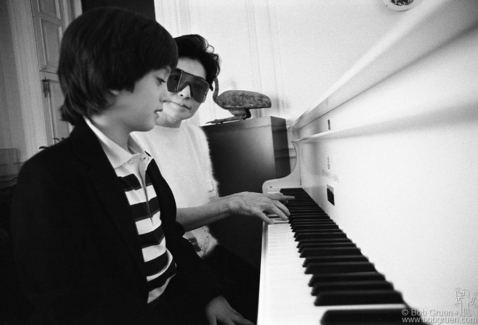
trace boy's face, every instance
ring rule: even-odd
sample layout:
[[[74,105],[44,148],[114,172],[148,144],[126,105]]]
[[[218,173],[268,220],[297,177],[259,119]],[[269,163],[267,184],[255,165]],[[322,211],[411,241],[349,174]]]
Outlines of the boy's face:
[[[182,121],[191,118],[197,111],[201,104],[192,98],[190,86],[187,86],[179,92],[167,92],[164,98],[163,105],[163,112],[159,114],[161,116],[156,120],[156,125],[168,127],[179,127]],[[188,58],[179,58],[177,68],[195,76],[205,79],[206,77],[206,71],[202,64],[199,61]]]
[[[127,132],[140,131],[150,131],[154,126],[156,121],[159,117],[160,112],[163,110],[163,101],[167,92],[167,87],[166,82],[170,72],[170,68],[165,68],[158,70],[153,70],[135,83],[133,93],[126,90],[116,91],[112,91],[116,96],[113,107],[112,113],[115,117],[117,124],[122,125]]]

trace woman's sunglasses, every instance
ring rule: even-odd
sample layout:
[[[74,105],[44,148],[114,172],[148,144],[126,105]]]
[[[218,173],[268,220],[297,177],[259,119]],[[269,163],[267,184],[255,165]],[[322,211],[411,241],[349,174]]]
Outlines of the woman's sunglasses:
[[[167,88],[169,92],[177,92],[181,91],[189,85],[190,89],[191,97],[199,103],[203,103],[205,101],[207,93],[209,88],[209,84],[206,80],[202,78],[188,73],[182,70],[178,69],[174,69],[170,74],[167,83]]]

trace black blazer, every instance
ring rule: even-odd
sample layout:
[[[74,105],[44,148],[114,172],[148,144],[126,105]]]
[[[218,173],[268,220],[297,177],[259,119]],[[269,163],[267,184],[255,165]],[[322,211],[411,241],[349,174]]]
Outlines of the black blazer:
[[[12,228],[15,253],[20,280],[27,296],[37,308],[32,322],[54,324],[158,324],[158,317],[146,303],[148,293],[140,244],[128,201],[116,174],[93,131],[83,122],[76,126],[69,137],[59,143],[40,152],[25,163],[20,172],[14,198],[12,218]],[[182,238],[185,230],[176,221],[176,206],[171,190],[155,165],[150,175],[160,203],[161,217],[168,248],[173,255],[178,268],[173,287],[176,294],[183,295],[199,306],[203,306],[221,293],[212,275],[188,241]]]

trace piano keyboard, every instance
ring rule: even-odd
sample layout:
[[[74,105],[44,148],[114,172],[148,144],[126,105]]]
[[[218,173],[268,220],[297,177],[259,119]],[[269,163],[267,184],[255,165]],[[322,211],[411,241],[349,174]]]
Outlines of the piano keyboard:
[[[300,325],[315,324],[331,325],[342,324],[403,324],[402,315],[415,315],[403,300],[401,295],[360,251],[360,250],[307,194],[302,188],[281,189],[282,194],[296,196],[287,205],[291,213],[288,223],[277,218],[276,224],[264,226],[262,249],[261,278],[259,304],[258,325],[296,324]],[[423,324],[419,316],[408,317],[415,324]]]

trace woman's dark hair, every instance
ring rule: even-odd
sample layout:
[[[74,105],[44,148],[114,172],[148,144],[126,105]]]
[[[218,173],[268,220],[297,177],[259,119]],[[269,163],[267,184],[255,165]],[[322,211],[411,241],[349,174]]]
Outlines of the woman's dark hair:
[[[111,7],[100,7],[86,12],[73,21],[66,30],[62,39],[58,72],[59,79],[64,98],[64,103],[60,109],[62,119],[74,125],[83,117],[98,113],[107,108],[107,102],[105,95],[110,90],[124,90],[133,91],[135,83],[149,72],[167,67],[174,68],[177,64],[177,47],[171,35],[157,22],[138,13],[123,9]]]
[[[206,71],[206,80],[209,84],[212,91],[212,84],[214,80],[220,73],[220,64],[219,55],[214,52],[214,47],[208,44],[207,40],[201,36],[196,34],[192,34],[190,35],[185,35],[175,38],[178,49],[178,58],[187,57],[191,59],[197,60],[202,64]]]

